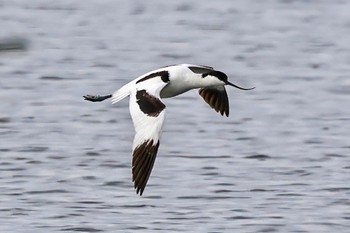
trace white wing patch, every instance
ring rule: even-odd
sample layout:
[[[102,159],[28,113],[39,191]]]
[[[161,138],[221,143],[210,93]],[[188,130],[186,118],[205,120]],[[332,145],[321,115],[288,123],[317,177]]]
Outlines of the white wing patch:
[[[136,90],[131,91],[129,107],[135,130],[135,135],[133,143],[132,162],[132,177],[137,194],[138,193],[142,194],[145,188],[153,167],[159,145],[159,140],[165,116],[165,106],[161,101],[159,95],[162,88],[167,84],[162,80],[161,75],[141,82],[136,85]]]

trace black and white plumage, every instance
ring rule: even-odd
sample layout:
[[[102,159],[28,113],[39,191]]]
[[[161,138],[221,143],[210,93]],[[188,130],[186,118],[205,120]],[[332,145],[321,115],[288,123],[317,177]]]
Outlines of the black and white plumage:
[[[229,102],[225,88],[225,85],[230,85],[243,90],[249,90],[254,88],[245,89],[237,86],[229,82],[226,74],[220,71],[214,70],[213,67],[188,64],[181,64],[161,68],[147,73],[126,84],[112,94],[113,95],[100,96],[87,95],[83,97],[88,101],[99,102],[111,98],[113,104],[130,95],[129,107],[135,130],[135,134],[132,151],[132,178],[136,192],[142,195],[147,183],[153,167],[159,146],[160,136],[165,117],[166,107],[160,99],[173,97],[193,89],[199,88],[199,93],[206,103],[208,103],[214,110],[222,115],[229,116]]]

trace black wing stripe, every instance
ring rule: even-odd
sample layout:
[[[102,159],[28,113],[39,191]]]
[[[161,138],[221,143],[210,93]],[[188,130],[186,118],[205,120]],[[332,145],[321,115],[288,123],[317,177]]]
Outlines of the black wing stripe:
[[[142,78],[137,81],[136,84],[147,80],[153,78],[157,77],[161,77],[162,81],[166,83],[170,81],[169,78],[169,72],[167,71],[158,71],[160,72],[155,72],[145,76],[145,77]]]

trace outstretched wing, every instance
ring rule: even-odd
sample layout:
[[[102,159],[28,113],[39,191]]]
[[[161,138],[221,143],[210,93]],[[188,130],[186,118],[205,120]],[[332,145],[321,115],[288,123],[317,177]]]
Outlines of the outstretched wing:
[[[132,162],[132,178],[136,192],[142,195],[147,183],[153,167],[156,157],[159,145],[159,140],[165,116],[165,106],[160,99],[159,95],[160,91],[167,83],[162,80],[160,76],[158,77],[153,77],[138,84],[136,90],[131,93],[129,107],[135,130],[135,135],[133,143]]]
[[[203,88],[199,89],[199,93],[205,101],[207,103],[217,112],[218,112],[222,115],[224,115],[225,114],[228,118],[229,114],[229,100],[224,86],[214,86],[216,87],[211,87]]]
[[[205,101],[207,103],[217,112],[218,112],[222,115],[224,115],[224,113],[227,117],[229,114],[229,102],[227,94],[224,86],[218,86],[214,87],[200,88],[199,93]],[[208,66],[188,65],[188,67],[193,73],[205,75],[206,74],[213,72],[214,70],[213,68]]]
[[[213,67],[207,66],[194,65],[188,64],[187,67],[194,73],[199,74],[203,74],[212,72],[214,70]]]

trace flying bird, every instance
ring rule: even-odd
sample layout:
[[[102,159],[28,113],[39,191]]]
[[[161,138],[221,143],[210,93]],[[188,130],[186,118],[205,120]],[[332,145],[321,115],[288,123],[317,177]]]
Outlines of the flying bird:
[[[225,87],[227,85],[235,87],[242,90],[250,90],[255,88],[243,88],[229,82],[226,74],[211,67],[207,66],[187,64],[167,66],[147,73],[137,78],[126,84],[112,94],[103,96],[97,95],[89,95],[83,96],[87,101],[98,102],[110,98],[113,104],[130,95],[129,108],[135,131],[132,150],[132,179],[136,193],[142,195],[151,173],[156,157],[159,146],[160,136],[164,120],[166,109],[166,105],[160,100],[163,98],[170,98],[178,95],[193,89],[199,89],[199,94],[209,106],[222,115],[229,116],[229,102]]]

